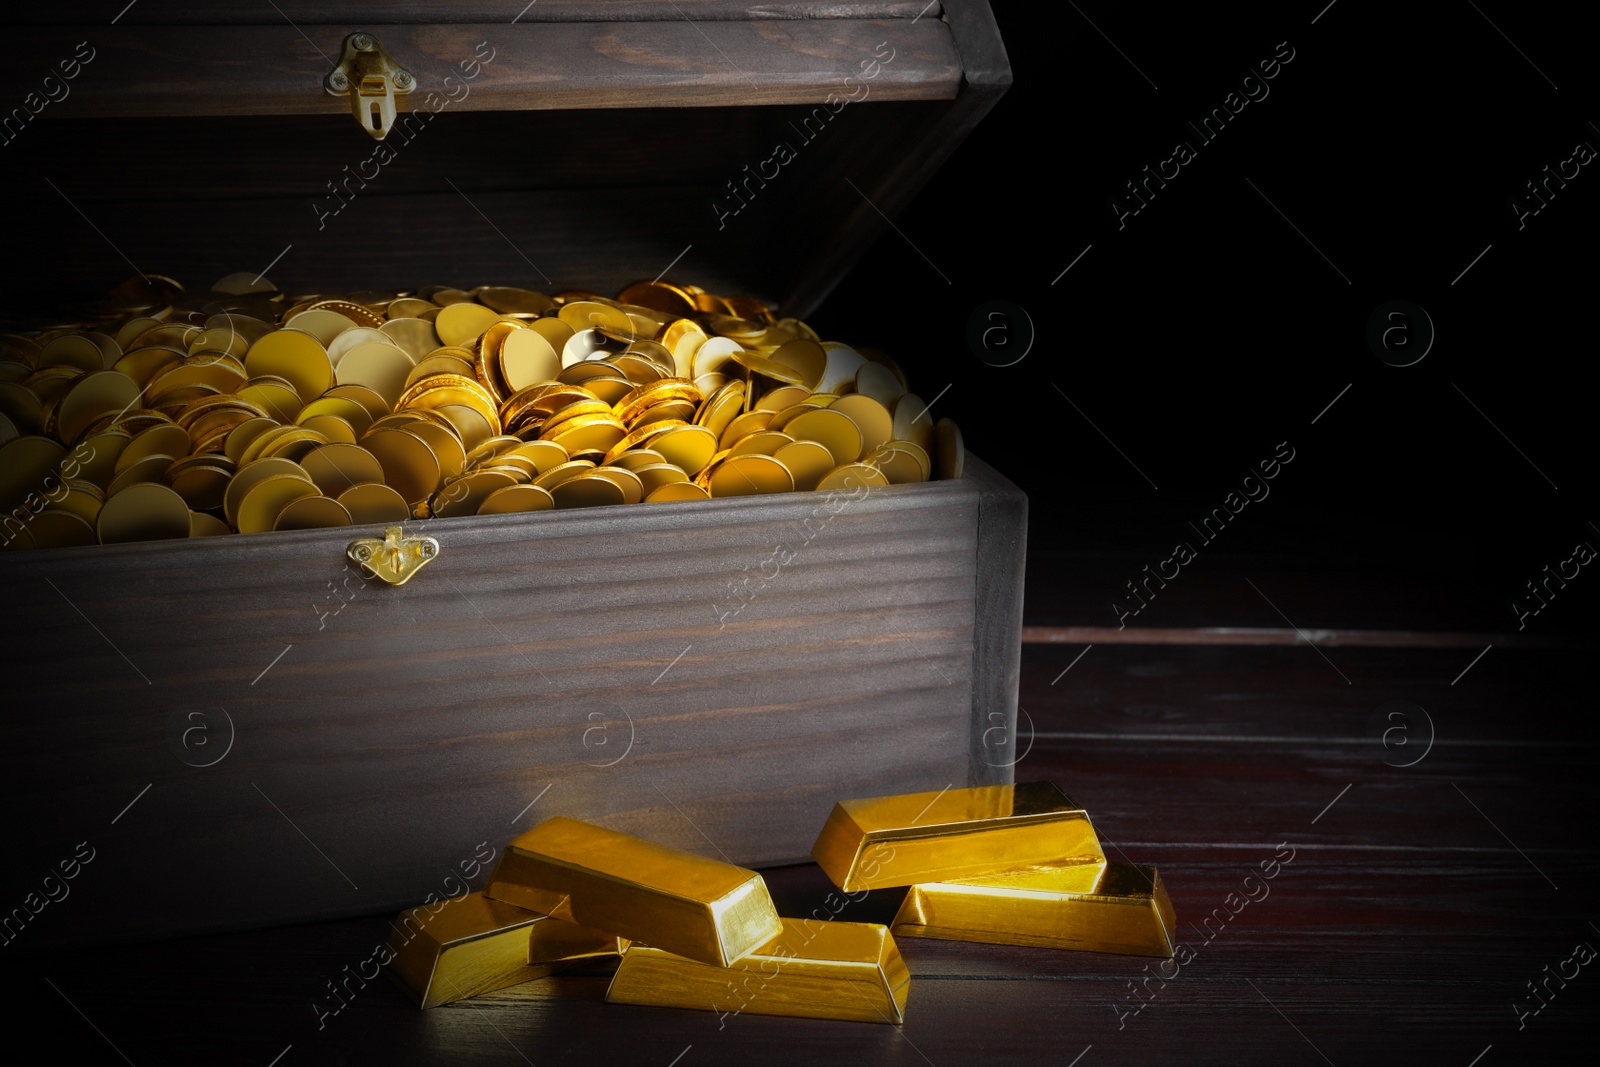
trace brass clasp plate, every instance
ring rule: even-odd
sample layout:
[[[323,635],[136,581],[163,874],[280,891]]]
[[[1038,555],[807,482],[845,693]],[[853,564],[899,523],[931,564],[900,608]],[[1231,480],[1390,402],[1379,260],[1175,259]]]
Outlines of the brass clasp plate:
[[[427,563],[438,557],[441,549],[438,541],[431,537],[404,537],[400,526],[389,526],[383,540],[372,538],[356,540],[350,544],[347,553],[349,558],[362,566],[373,575],[393,586],[403,585]]]
[[[416,83],[414,76],[394,62],[374,35],[360,31],[345,38],[340,62],[324,79],[325,90],[331,95],[349,97],[353,114],[363,129],[375,139],[383,140],[393,127],[396,117],[395,96],[412,93]]]

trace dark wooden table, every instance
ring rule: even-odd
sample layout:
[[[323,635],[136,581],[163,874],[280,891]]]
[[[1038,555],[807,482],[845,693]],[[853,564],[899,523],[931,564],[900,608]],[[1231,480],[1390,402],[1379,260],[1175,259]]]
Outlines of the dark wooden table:
[[[1600,965],[1581,966],[1574,946],[1600,946],[1594,807],[1600,792],[1586,729],[1595,702],[1592,647],[1566,639],[1519,645],[1457,614],[1455,630],[1411,626],[1393,607],[1377,639],[1357,584],[1303,568],[1214,559],[1188,579],[1212,614],[1122,631],[1098,624],[1063,575],[1119,562],[1040,558],[1030,561],[1029,644],[1024,649],[1019,779],[1054,779],[1090,810],[1112,856],[1159,865],[1177,910],[1182,967],[1142,958],[901,939],[913,977],[904,1027],[607,1006],[603,971],[556,977],[422,1013],[381,978],[358,990],[341,1012],[321,1018],[313,1003],[387,935],[386,917],[7,960],[15,966],[6,1017],[47,1044],[51,1061],[71,1063],[388,1064],[624,1063],[663,1067],[716,1063],[1061,1064],[1070,1067],[1173,1063],[1496,1065],[1538,1062],[1584,1047],[1600,1004]],[[832,888],[815,866],[766,872],[782,912],[798,916],[823,906]],[[1321,618],[1327,627],[1296,632],[1271,610],[1229,596],[1242,577],[1270,584],[1276,606],[1303,626]],[[902,891],[877,891],[839,917],[887,922]],[[1273,857],[1289,857],[1269,882],[1245,880]],[[170,871],[172,893],[185,893],[185,870]]]

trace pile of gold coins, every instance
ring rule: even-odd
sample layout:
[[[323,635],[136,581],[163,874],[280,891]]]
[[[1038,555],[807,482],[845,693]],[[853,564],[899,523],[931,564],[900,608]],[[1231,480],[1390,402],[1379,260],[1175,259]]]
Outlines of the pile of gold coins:
[[[0,333],[0,519],[3,548],[23,549],[394,522],[405,520],[897,484],[961,476],[962,438],[950,420],[934,421],[891,357],[826,341],[796,318],[779,318],[762,302],[661,281],[632,284],[613,299],[581,290],[549,295],[514,287],[353,293],[290,299],[264,278],[236,273],[199,295],[156,275],[119,285],[86,320],[34,333]]]

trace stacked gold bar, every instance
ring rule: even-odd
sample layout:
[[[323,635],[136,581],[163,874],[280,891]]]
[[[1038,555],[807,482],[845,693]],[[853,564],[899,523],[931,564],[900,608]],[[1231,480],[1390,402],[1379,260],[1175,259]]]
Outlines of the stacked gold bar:
[[[911,887],[891,927],[895,935],[1171,957],[1175,914],[1155,867],[1107,862],[1087,813],[1052,783],[1022,783],[839,802],[813,848],[813,857],[844,891],[896,886]]]
[[[612,1003],[894,1023],[903,1021],[909,974],[888,928],[875,924],[780,919],[762,877],[756,872],[564,817],[553,817],[511,842],[483,891],[421,916],[422,908],[401,915],[401,926],[417,928],[409,937],[397,927],[391,973],[424,1009],[538,978],[577,961],[621,956],[606,997]]]

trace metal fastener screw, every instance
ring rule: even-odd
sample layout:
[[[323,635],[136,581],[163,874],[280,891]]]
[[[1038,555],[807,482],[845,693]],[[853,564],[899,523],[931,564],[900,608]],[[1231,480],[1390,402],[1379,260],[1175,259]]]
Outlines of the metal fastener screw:
[[[361,51],[369,51],[374,47],[375,43],[373,37],[364,33],[359,33],[351,36],[351,43],[354,48]]]
[[[402,89],[409,88],[413,85],[414,80],[411,74],[406,71],[402,70],[396,72],[394,76],[394,82],[397,87]]]
[[[327,80],[328,86],[337,91],[341,91],[347,89],[349,84],[347,76],[341,71],[336,70],[328,76]]]

